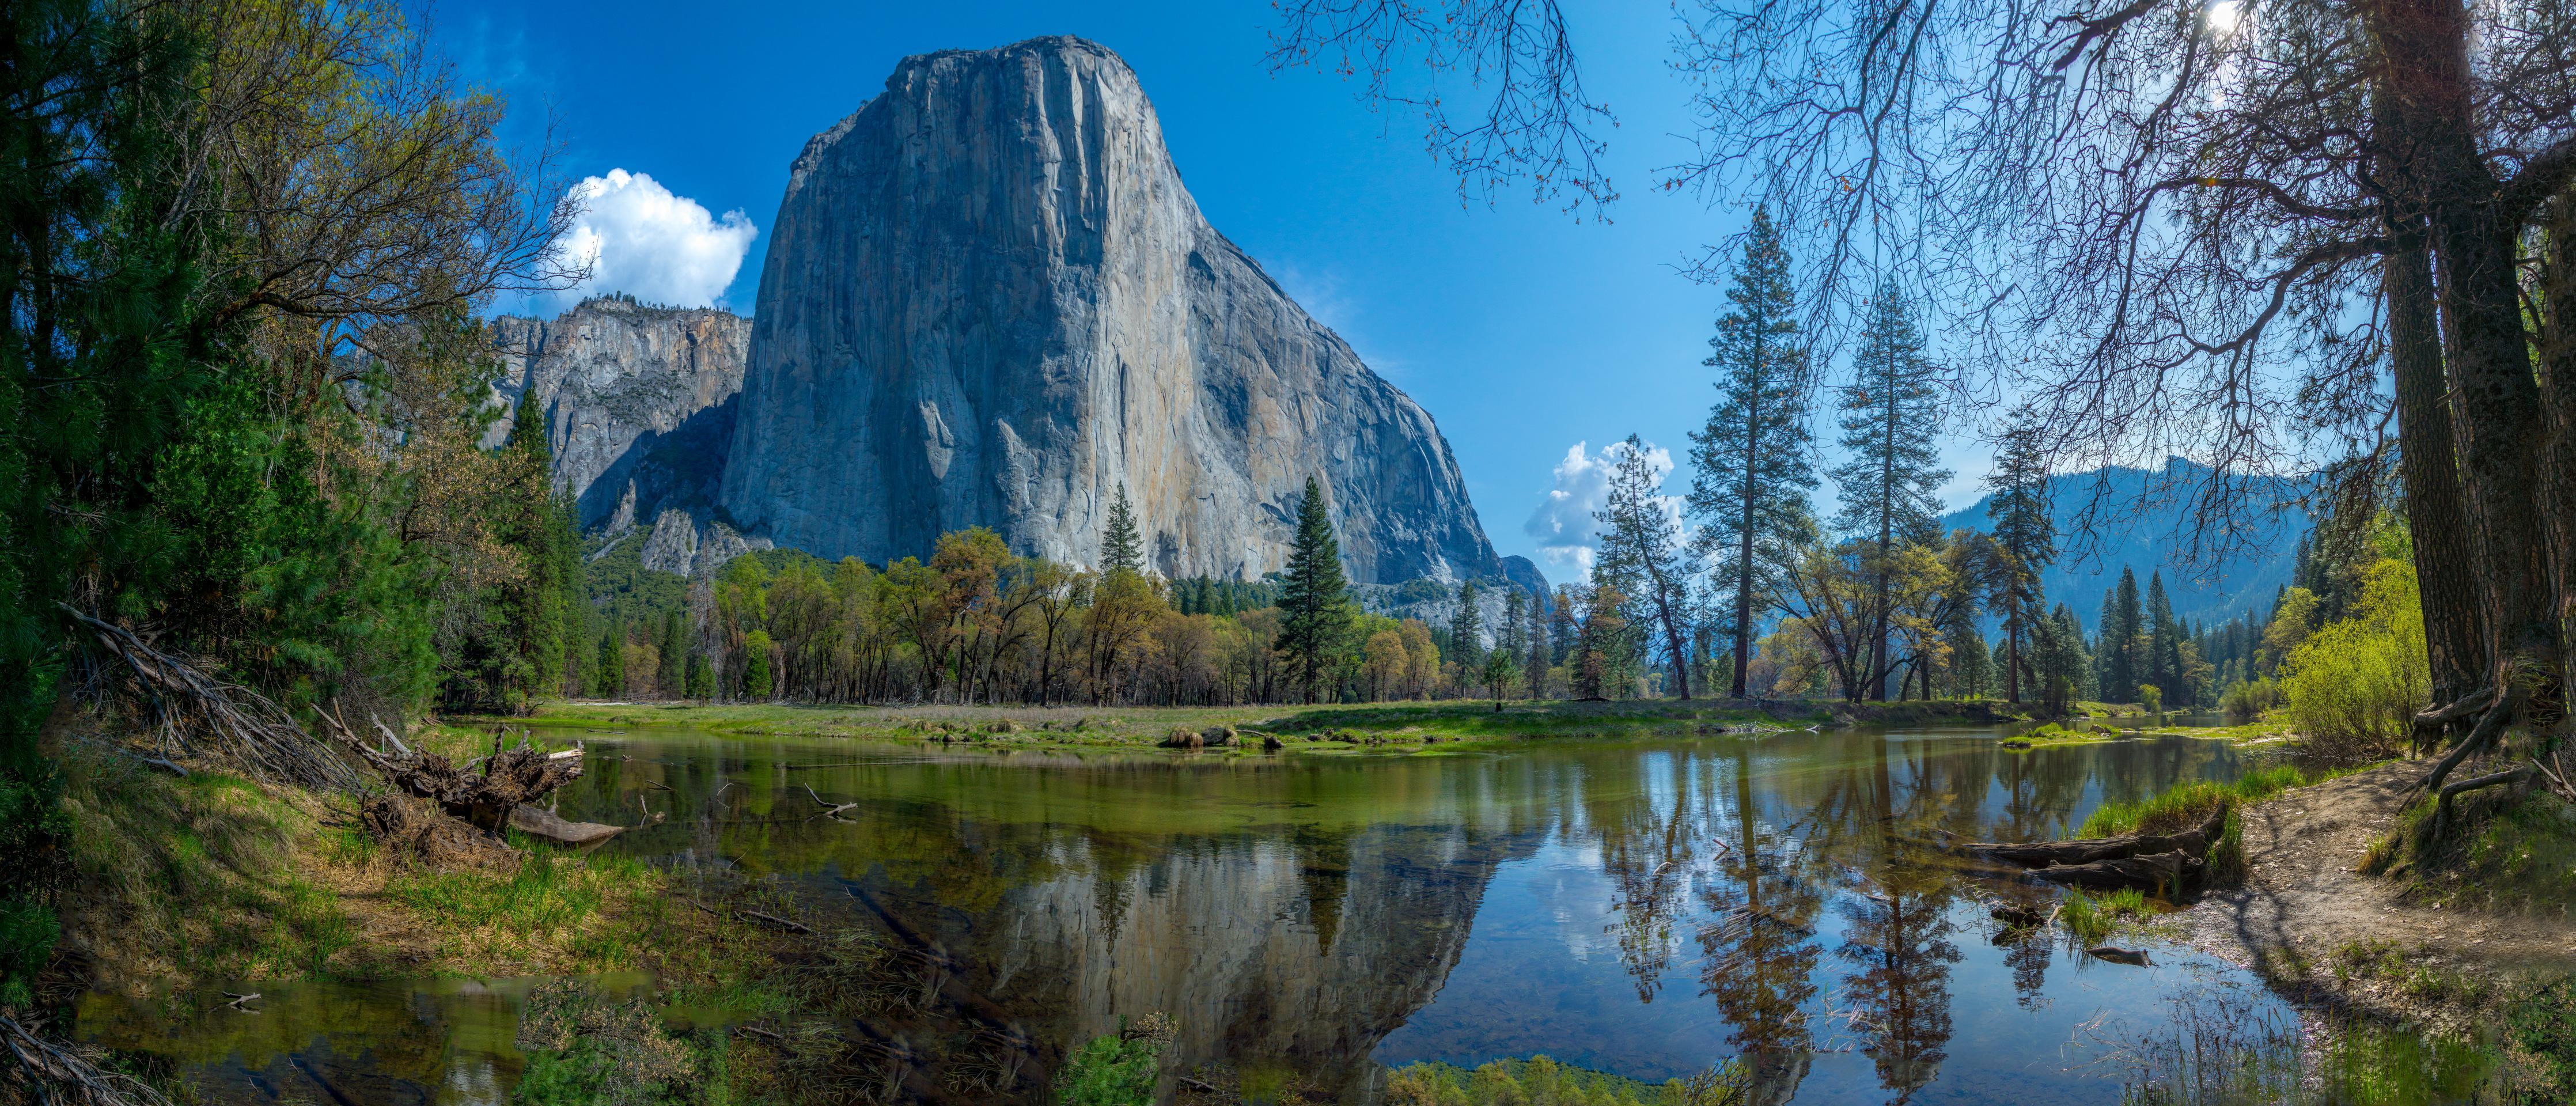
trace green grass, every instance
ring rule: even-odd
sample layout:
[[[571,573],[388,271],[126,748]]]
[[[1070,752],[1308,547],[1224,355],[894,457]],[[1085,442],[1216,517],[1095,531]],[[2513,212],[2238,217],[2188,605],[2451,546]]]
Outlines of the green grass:
[[[2097,895],[2081,891],[2071,892],[2060,908],[2059,920],[2080,943],[2087,946],[2100,944],[2118,928],[2122,920],[2146,916],[2153,913],[2142,891],[2133,888],[2113,891]]]
[[[2199,825],[2222,800],[2232,797],[2241,802],[2259,802],[2289,788],[2322,782],[2332,775],[2308,773],[2293,765],[2279,765],[2248,772],[2232,784],[2188,783],[2134,803],[2108,803],[2091,813],[2076,836],[2090,838],[2136,833],[2171,833]]]
[[[2100,743],[2114,740],[2117,735],[2106,733],[2081,725],[2071,729],[2053,721],[2013,736],[2003,743],[2004,747],[2018,751],[2036,748]]]
[[[73,864],[81,879],[64,918],[102,959],[186,987],[213,981],[260,980],[341,971],[364,975],[367,950],[358,946],[358,928],[333,891],[320,882],[301,854],[318,830],[314,815],[244,780],[207,771],[179,779],[122,759],[76,755],[65,759],[67,782],[63,805],[73,824]]]
[[[1221,725],[1251,732],[1232,749],[1209,749],[1200,756],[1259,756],[1261,735],[1278,735],[1287,753],[1411,754],[1449,752],[1464,744],[1552,739],[1712,736],[1748,723],[1797,728],[1832,723],[1836,712],[1853,709],[1820,703],[1770,711],[1698,701],[1644,700],[1597,703],[1512,699],[1498,712],[1490,699],[1312,706],[1162,707],[906,707],[572,703],[546,706],[533,718],[503,720],[544,728],[607,730],[679,726],[720,735],[821,737],[908,742],[948,742],[1004,747],[1155,748],[1175,729],[1203,730]],[[1970,721],[1985,708],[1980,703],[1863,704],[1862,717]]]
[[[1541,1054],[1527,1059],[1491,1061],[1472,1070],[1438,1062],[1418,1063],[1393,1070],[1387,1079],[1387,1106],[1534,1106],[1541,1103],[1557,1106],[1712,1106],[1741,1101],[1747,1073],[1733,1061],[1690,1079],[1651,1083],[1563,1064]]]
[[[2419,893],[2445,904],[2507,913],[2544,912],[2566,917],[2576,899],[2576,806],[2542,789],[2518,794],[2508,790],[2473,794],[2454,801],[2452,827],[2443,842],[2430,840],[2430,802],[2419,802],[2401,814],[2389,835],[2373,841],[2362,870],[2402,877]]]
[[[548,946],[564,953],[578,969],[599,970],[631,966],[645,947],[647,936],[666,915],[660,877],[648,866],[632,858],[566,856],[512,834],[522,854],[516,866],[499,872],[476,869],[406,871],[388,882],[386,897],[408,908],[441,935],[444,953],[462,959],[514,958]]]

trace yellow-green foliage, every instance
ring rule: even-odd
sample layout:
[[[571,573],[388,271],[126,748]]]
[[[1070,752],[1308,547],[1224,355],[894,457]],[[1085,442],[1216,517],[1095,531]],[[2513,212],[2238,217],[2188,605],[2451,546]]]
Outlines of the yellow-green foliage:
[[[2286,657],[2282,682],[2290,720],[2313,749],[2347,760],[2386,755],[2406,741],[2411,717],[2429,704],[2429,672],[2417,577],[2410,560],[2382,558],[2369,569],[2353,616],[2317,629]]]
[[[2245,773],[2234,784],[2194,783],[2181,785],[2135,803],[2109,803],[2096,810],[2079,829],[2079,837],[2100,837],[2136,833],[2166,834],[2197,826],[2229,795],[2244,803],[2264,800],[2288,788],[2319,782],[2293,765],[2280,765]]]
[[[1389,1106],[1711,1106],[1740,1100],[1745,1074],[1739,1065],[1730,1063],[1688,1080],[1676,1079],[1656,1084],[1565,1065],[1542,1055],[1523,1060],[1496,1060],[1471,1070],[1443,1063],[1419,1063],[1396,1069],[1388,1079],[1386,1100]]]

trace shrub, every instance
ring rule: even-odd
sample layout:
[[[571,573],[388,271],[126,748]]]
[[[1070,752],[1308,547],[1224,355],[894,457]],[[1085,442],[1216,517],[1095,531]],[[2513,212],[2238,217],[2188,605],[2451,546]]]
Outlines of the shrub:
[[[1121,1033],[1093,1038],[1067,1057],[1057,1077],[1058,1102],[1063,1106],[1153,1106],[1161,1053],[1171,1034],[1170,1020],[1154,1014],[1130,1026],[1122,1022]]]
[[[2291,721],[2302,736],[2303,748],[2315,757],[2347,763],[2384,758],[2404,748],[2413,715],[2430,705],[2430,678],[2417,580],[2411,563],[2393,558],[2380,560],[2368,570],[2354,616],[2318,629],[2286,657],[2282,685]]]
[[[2230,716],[2240,720],[2252,720],[2285,704],[2286,697],[2279,683],[2269,676],[2251,682],[2239,681],[2231,685],[2221,697],[2220,707]]]

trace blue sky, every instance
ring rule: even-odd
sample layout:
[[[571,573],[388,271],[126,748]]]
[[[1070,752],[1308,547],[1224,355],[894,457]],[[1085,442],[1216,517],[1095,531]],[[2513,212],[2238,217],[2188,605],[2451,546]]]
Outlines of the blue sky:
[[[1606,223],[1580,222],[1517,191],[1462,205],[1455,179],[1423,150],[1419,117],[1361,103],[1352,84],[1319,69],[1271,73],[1263,61],[1275,15],[1261,0],[1105,3],[987,3],[689,6],[650,2],[517,4],[452,0],[433,9],[434,25],[465,78],[507,94],[522,142],[551,121],[570,177],[641,174],[707,210],[707,235],[743,235],[734,210],[750,225],[748,252],[720,302],[748,313],[788,165],[807,139],[874,95],[902,56],[939,49],[991,47],[1042,34],[1077,34],[1116,49],[1141,76],[1182,176],[1210,221],[1260,261],[1317,316],[1432,413],[1452,445],[1497,551],[1531,556],[1556,580],[1570,575],[1526,529],[1553,489],[1572,492],[1557,519],[1578,514],[1587,472],[1560,468],[1577,441],[1598,449],[1633,432],[1681,457],[1712,397],[1702,360],[1721,293],[1678,274],[1683,259],[1738,227],[1746,212],[1732,204],[1654,190],[1657,171],[1688,152],[1687,86],[1666,67],[1673,22],[1665,5],[1575,4],[1570,13],[1589,91],[1619,114],[1607,161],[1622,196]],[[1964,440],[1953,445],[1952,505],[1973,501],[1984,452]]]

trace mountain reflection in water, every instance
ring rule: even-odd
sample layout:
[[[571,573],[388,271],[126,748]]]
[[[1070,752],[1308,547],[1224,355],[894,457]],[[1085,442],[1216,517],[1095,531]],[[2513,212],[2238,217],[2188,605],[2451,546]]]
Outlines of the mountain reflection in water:
[[[2166,996],[2233,971],[2178,951],[2148,969],[2093,962],[2043,939],[1998,941],[1985,902],[2051,894],[1971,867],[1939,848],[1942,839],[2056,837],[2101,804],[2239,771],[2227,744],[2176,737],[2006,752],[1991,731],[1844,731],[1683,741],[1534,743],[1504,752],[1386,758],[944,753],[649,732],[621,742],[561,804],[565,816],[615,819],[644,799],[673,820],[611,843],[620,851],[783,877],[818,901],[865,902],[951,959],[966,990],[1000,1007],[1051,1063],[1068,1047],[1153,1011],[1178,1021],[1170,1064],[1289,1072],[1342,1101],[1373,1100],[1385,1065],[1548,1054],[1566,1062],[1656,1081],[1741,1057],[1761,1102],[2119,1102],[2121,1072],[2088,1066],[2089,1048],[2125,1018],[2154,1020]],[[432,1088],[482,1085],[452,1070],[405,1073],[438,1100],[468,1101]],[[314,1047],[357,1056],[377,1043],[323,1032]],[[830,801],[861,804],[839,819],[816,818],[807,786]]]

